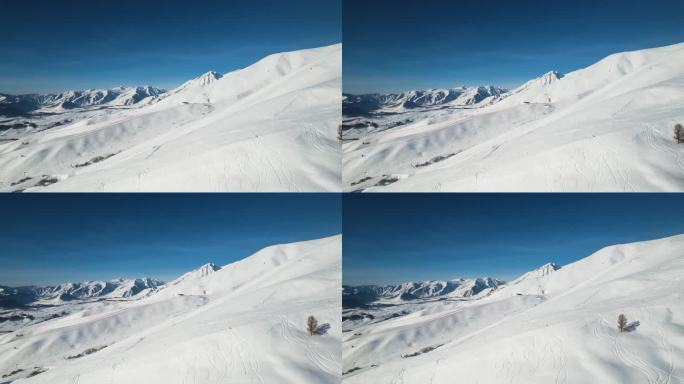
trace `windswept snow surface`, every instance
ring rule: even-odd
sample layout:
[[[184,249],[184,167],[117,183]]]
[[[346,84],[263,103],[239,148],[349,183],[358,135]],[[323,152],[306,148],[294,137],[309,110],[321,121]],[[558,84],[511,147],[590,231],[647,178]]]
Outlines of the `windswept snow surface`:
[[[271,55],[248,67],[224,75],[208,72],[172,90],[130,105],[106,105],[95,108],[56,109],[49,112],[42,110],[27,117],[0,118],[0,191],[341,191],[341,148],[336,136],[341,119],[341,44],[325,47]]]
[[[357,322],[358,326],[348,329],[346,320],[343,342],[343,382],[348,383],[515,383],[649,383],[684,383],[684,235],[661,239],[607,247],[585,258],[561,268],[549,264],[491,292],[468,301],[433,303],[417,311],[386,320]],[[618,314],[625,314],[628,320],[627,331],[620,333],[617,329]]]
[[[0,376],[7,375],[0,382],[33,383],[339,383],[341,371],[341,235],[323,239],[268,247],[242,260],[222,267],[207,264],[166,284],[152,294],[140,299],[92,303],[64,316],[31,325],[0,335]],[[319,334],[310,337],[305,328],[306,318],[312,314],[319,320]],[[35,370],[42,372],[27,378]]]
[[[684,191],[684,147],[673,140],[673,126],[684,121],[684,43],[664,47],[614,54],[586,68],[564,75],[552,71],[487,103],[472,108],[424,113],[419,111],[383,116],[345,116],[345,125],[350,129],[343,145],[343,178],[345,190],[392,191]]]

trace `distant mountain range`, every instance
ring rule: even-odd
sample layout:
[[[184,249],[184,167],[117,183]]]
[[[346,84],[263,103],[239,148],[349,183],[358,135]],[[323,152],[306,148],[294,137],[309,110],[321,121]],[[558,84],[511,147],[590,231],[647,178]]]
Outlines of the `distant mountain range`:
[[[513,90],[489,85],[472,87],[461,86],[456,88],[444,89],[414,90],[398,93],[343,94],[343,115],[348,116],[361,116],[376,113],[391,113],[404,112],[422,108],[461,107],[487,105],[498,101],[508,96],[530,88],[551,85],[565,76],[555,71],[549,71],[541,76],[531,80]]]
[[[354,116],[382,112],[400,112],[417,108],[436,107],[445,107],[450,106],[454,107],[473,106],[479,104],[485,104],[495,100],[508,91],[503,88],[490,86],[464,87],[445,89],[415,90],[401,93],[377,93],[356,95],[352,94],[343,94],[343,115]]]
[[[561,269],[561,266],[554,263],[548,263],[540,267],[527,272],[511,282],[507,282],[489,277],[472,278],[468,279],[464,278],[452,280],[432,280],[417,282],[409,282],[393,285],[367,285],[353,286],[347,285],[343,286],[343,308],[363,307],[369,304],[395,304],[424,299],[465,298],[475,296],[489,290],[493,290],[505,287],[517,287],[512,289],[516,290],[520,289],[527,290],[530,281],[535,281]]]
[[[61,111],[80,108],[103,106],[129,106],[145,101],[163,94],[165,90],[148,86],[142,87],[119,87],[111,89],[72,90],[61,93],[51,94],[30,94],[18,95],[0,94],[0,115],[11,116],[18,116],[41,110],[48,110]]]
[[[75,283],[66,283],[55,286],[32,286],[14,287],[0,286],[0,307],[16,307],[32,303],[40,300],[57,301],[68,301],[101,298],[129,298],[156,289],[165,284],[158,280],[150,278],[138,278],[134,279],[119,279],[107,281],[91,281]]]
[[[489,277],[470,279],[442,280],[435,280],[419,282],[411,282],[395,285],[374,285],[352,286],[343,286],[343,307],[356,307],[379,301],[401,302],[422,299],[447,298],[461,298],[474,296],[488,289],[495,289],[506,282]]]

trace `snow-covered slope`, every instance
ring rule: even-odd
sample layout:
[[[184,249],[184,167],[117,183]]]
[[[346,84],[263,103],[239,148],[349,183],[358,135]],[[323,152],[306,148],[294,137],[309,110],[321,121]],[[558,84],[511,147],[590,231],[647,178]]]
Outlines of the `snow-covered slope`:
[[[17,383],[188,383],[336,383],[340,381],[341,236],[268,247],[247,258],[220,268],[209,264],[178,278],[153,294],[138,300],[128,301],[99,302],[69,315],[46,321],[0,336],[0,373],[6,375],[18,369],[24,369],[2,380],[13,380]],[[310,314],[319,320],[318,334],[311,336],[306,332],[305,321]],[[26,378],[31,372],[44,371],[32,377]]]
[[[478,300],[448,303],[377,323],[368,323],[346,334],[343,341],[344,383],[450,383],[456,378],[461,382],[500,383],[684,383],[684,373],[680,370],[684,360],[684,235],[656,240],[608,247],[574,263],[559,268],[548,265],[524,276]],[[617,331],[618,314],[625,314],[628,320],[627,332]]]
[[[481,108],[462,110],[447,115],[415,117],[407,123],[381,132],[372,132],[344,144],[343,178],[346,190],[392,191],[684,191],[684,149],[672,139],[674,124],[684,122],[684,43],[671,46],[614,54],[586,68],[564,75],[550,72],[504,95],[499,101]]]
[[[271,55],[248,67],[223,75],[209,72],[145,103],[122,109],[107,108],[78,114],[68,113],[68,118],[46,117],[55,121],[41,129],[17,136],[5,136],[0,142],[0,190],[63,191],[339,191],[341,187],[340,165],[341,151],[336,136],[341,117],[341,44],[331,46]]]

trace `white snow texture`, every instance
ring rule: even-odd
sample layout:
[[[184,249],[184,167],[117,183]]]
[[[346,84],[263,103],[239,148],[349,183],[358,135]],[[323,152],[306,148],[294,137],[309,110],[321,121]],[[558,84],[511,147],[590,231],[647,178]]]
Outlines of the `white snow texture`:
[[[66,103],[63,95],[37,100],[37,112],[57,113],[10,120],[9,126],[19,125],[0,134],[0,191],[252,191],[341,191],[341,148],[336,136],[341,119],[341,44],[324,47],[271,55],[246,68],[223,75],[209,72],[166,93],[157,94],[157,90],[148,90],[152,96],[131,101],[130,95],[110,101],[102,95],[105,91],[69,93],[68,100],[78,101]],[[0,104],[11,101],[0,94]],[[23,128],[26,122],[36,126]]]
[[[0,375],[7,375],[1,382],[26,383],[179,383],[339,383],[341,374],[341,235],[322,239],[267,247],[251,256],[223,267],[207,264],[168,283],[141,298],[62,304],[72,308],[67,315],[29,325],[11,333],[0,334]],[[313,314],[319,321],[318,334],[311,336],[306,329],[306,318]],[[27,377],[36,370],[44,372]]]

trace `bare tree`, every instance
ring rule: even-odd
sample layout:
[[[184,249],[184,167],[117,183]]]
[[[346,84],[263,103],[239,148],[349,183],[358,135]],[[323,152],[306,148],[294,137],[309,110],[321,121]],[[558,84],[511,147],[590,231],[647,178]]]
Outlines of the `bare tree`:
[[[311,315],[311,316],[308,317],[307,322],[307,331],[311,334],[309,335],[314,335],[318,328],[318,322],[315,318],[315,317]]]
[[[625,329],[627,325],[627,319],[625,315],[624,314],[620,314],[618,318],[618,328],[620,332],[624,332]]]
[[[674,127],[674,138],[676,142],[676,143],[681,144],[679,143],[684,143],[684,126],[681,125],[683,124],[676,124]]]

